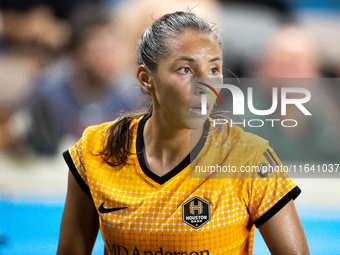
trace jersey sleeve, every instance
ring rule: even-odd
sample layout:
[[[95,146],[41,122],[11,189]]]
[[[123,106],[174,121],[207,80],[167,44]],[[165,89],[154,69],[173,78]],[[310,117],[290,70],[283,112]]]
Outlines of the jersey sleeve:
[[[71,172],[79,185],[85,193],[87,195],[91,198],[92,198],[90,190],[88,185],[88,181],[87,177],[84,156],[83,158],[84,152],[84,145],[88,134],[88,130],[85,130],[81,139],[72,147],[63,153],[63,155],[64,159],[68,166]]]
[[[268,145],[263,152],[255,156],[250,164],[266,169],[266,171],[259,171],[259,178],[252,178],[250,185],[249,201],[248,208],[250,216],[256,227],[260,226],[273,216],[289,202],[300,194],[301,190],[296,185],[293,180],[289,178],[288,174],[282,171],[282,164],[272,149]]]

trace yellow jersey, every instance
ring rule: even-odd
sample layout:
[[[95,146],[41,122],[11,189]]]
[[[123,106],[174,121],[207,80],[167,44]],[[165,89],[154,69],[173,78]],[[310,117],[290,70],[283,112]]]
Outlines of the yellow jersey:
[[[259,226],[271,217],[290,201],[299,195],[300,190],[290,178],[270,178],[260,172],[256,178],[226,178],[205,171],[200,167],[218,163],[220,167],[233,166],[238,169],[245,166],[281,166],[280,161],[264,139],[245,132],[240,128],[226,128],[220,132],[209,132],[212,128],[209,120],[205,123],[202,137],[190,154],[177,166],[164,176],[158,176],[149,170],[145,162],[143,152],[143,130],[147,117],[144,116],[131,122],[130,128],[131,140],[131,153],[127,160],[128,164],[113,167],[105,163],[103,157],[98,155],[103,149],[104,136],[111,122],[87,128],[79,142],[63,154],[71,172],[85,193],[92,198],[98,213],[101,234],[105,244],[105,254],[116,255],[207,255],[252,254],[255,226]],[[196,175],[198,169],[202,171],[203,175]]]

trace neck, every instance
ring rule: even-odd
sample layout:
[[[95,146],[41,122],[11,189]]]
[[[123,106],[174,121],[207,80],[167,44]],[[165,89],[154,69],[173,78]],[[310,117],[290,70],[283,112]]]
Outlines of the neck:
[[[193,130],[186,128],[180,128],[172,124],[157,116],[157,114],[153,113],[149,120],[146,122],[143,133],[144,139],[144,157],[149,169],[157,175],[162,176],[170,171],[185,159],[198,142],[203,132],[203,127],[199,129]]]

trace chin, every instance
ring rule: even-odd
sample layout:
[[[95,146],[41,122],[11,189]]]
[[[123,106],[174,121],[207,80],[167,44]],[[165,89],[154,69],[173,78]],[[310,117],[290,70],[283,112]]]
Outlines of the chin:
[[[190,117],[190,129],[192,129],[193,130],[202,128],[204,124],[208,117],[208,115],[204,115],[197,117],[199,116]]]

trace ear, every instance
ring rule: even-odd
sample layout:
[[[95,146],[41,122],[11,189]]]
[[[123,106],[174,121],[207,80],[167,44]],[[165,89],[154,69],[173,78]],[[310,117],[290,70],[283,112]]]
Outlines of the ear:
[[[137,69],[137,79],[138,79],[140,84],[142,88],[147,94],[151,94],[154,88],[153,84],[153,80],[151,76],[144,65],[140,65]]]

